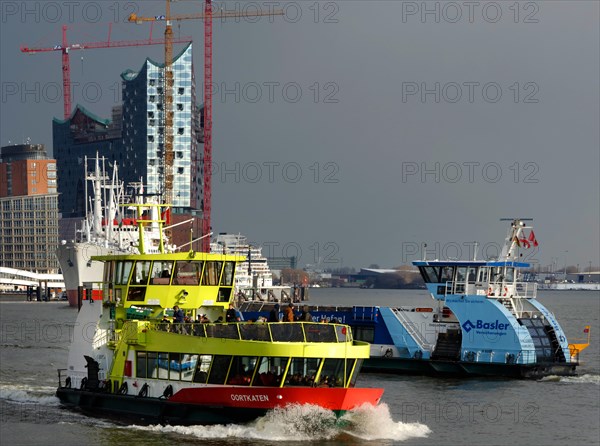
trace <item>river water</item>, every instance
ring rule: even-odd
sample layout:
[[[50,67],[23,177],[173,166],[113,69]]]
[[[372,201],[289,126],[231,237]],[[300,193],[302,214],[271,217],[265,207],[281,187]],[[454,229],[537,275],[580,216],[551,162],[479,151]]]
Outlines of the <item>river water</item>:
[[[549,377],[539,381],[496,379],[457,379],[371,374],[363,374],[356,385],[385,388],[382,404],[375,408],[365,408],[355,413],[342,425],[333,423],[330,414],[313,408],[293,408],[272,413],[248,425],[174,427],[166,426],[127,426],[108,420],[90,418],[62,408],[54,394],[57,383],[56,369],[66,367],[69,339],[80,334],[75,326],[76,312],[63,302],[24,302],[0,300],[0,445],[118,445],[127,443],[153,445],[198,444],[215,446],[248,444],[269,445],[282,443],[332,445],[450,445],[459,444],[492,445],[600,445],[600,292],[540,292],[538,299],[554,312],[570,340],[583,337],[583,326],[591,325],[592,345],[582,353],[578,377]],[[421,305],[432,302],[424,291],[332,289],[312,289],[310,299],[315,304],[360,305]]]

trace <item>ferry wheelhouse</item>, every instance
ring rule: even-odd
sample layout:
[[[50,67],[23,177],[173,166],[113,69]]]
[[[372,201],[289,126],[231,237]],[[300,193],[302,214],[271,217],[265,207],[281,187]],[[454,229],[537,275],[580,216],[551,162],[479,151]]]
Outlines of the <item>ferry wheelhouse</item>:
[[[236,265],[245,259],[237,256],[191,252],[182,253],[132,254],[95,257],[104,263],[104,278],[96,287],[102,292],[102,300],[83,300],[78,316],[74,340],[69,351],[68,368],[59,370],[59,386],[57,396],[64,405],[78,408],[92,415],[109,415],[138,422],[180,424],[211,424],[249,421],[275,408],[295,404],[314,404],[340,414],[366,403],[377,405],[384,389],[354,387],[362,364],[369,355],[369,344],[353,339],[350,327],[341,324],[303,323],[271,323],[249,322],[221,323],[232,300]]]
[[[395,307],[365,306],[341,307],[313,306],[309,308],[314,320],[335,320],[351,325],[355,337],[371,343],[370,359],[365,362],[364,371],[442,375],[475,376],[504,376],[524,378],[536,378],[548,375],[574,375],[579,362],[579,355],[590,343],[569,343],[563,330],[553,314],[537,300],[537,283],[522,280],[519,270],[529,267],[528,263],[521,261],[523,250],[537,244],[533,230],[521,220],[513,220],[499,259],[490,261],[464,261],[432,260],[414,261],[434,301],[417,307],[399,306]],[[245,317],[255,317],[269,310],[269,305],[249,303],[241,307]]]

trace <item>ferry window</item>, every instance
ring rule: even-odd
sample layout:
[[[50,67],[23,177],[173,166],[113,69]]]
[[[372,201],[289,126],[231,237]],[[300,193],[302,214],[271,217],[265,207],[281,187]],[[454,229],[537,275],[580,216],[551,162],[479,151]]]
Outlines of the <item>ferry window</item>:
[[[196,366],[196,370],[194,375],[193,382],[198,383],[206,383],[210,366],[212,359],[212,355],[200,355],[197,359]]]
[[[481,267],[479,270],[479,275],[478,282],[483,283],[487,282],[488,281],[488,277],[489,269],[485,267]]]
[[[466,281],[467,273],[467,267],[459,267],[457,268],[456,277],[456,281],[459,282],[464,282]]]
[[[131,285],[145,285],[147,284],[150,271],[151,261],[137,261],[135,264],[134,274],[131,280]]]
[[[158,378],[158,354],[155,352],[146,352],[147,371],[147,375],[145,375],[149,378]]]
[[[199,285],[202,272],[203,262],[201,261],[178,261],[175,266],[176,268],[175,276],[172,282],[177,285]]]
[[[177,353],[170,353],[169,371],[171,380],[175,380],[192,381],[192,377],[196,366],[198,355],[183,354]]]
[[[153,377],[160,379],[168,379],[169,363],[169,354],[162,352],[157,354],[156,370]]]
[[[116,284],[121,285],[127,285],[129,277],[132,269],[133,263],[132,261],[126,261],[124,262],[117,262],[116,269]]]
[[[230,299],[232,288],[228,287],[226,288],[219,288],[217,299],[217,302],[228,302]]]
[[[170,281],[171,274],[173,267],[173,262],[169,261],[154,261],[152,267],[151,284],[155,284],[168,285]]]
[[[225,262],[225,266],[222,279],[221,284],[225,286],[232,286],[233,284],[234,270],[235,266],[235,262]]]
[[[282,376],[285,371],[288,362],[288,358],[276,357],[262,357],[259,363],[258,369],[255,376],[254,381],[252,385],[257,386],[279,386]]]
[[[112,283],[114,279],[115,262],[107,262],[105,263],[104,272],[104,278],[103,282],[106,283]]]
[[[440,283],[449,282],[447,281],[452,281],[454,276],[454,267],[450,266],[444,266],[441,271]]]
[[[324,363],[320,374],[319,381],[318,385],[322,387],[343,387],[345,382],[345,363],[343,359],[333,359],[327,358]]]
[[[307,386],[312,387],[319,367],[320,359],[316,358],[292,358],[289,370],[286,376],[285,386]]]
[[[206,262],[206,267],[204,271],[204,277],[203,275],[202,285],[214,286],[219,284],[219,281],[223,264],[223,262],[211,261]]]
[[[136,376],[139,378],[146,378],[147,376],[147,353],[143,351],[138,351],[137,353],[136,364]]]
[[[362,359],[353,360],[356,362],[356,363],[353,371],[348,383],[348,387],[354,387],[359,374],[360,369],[362,368],[363,361]],[[350,373],[352,368],[348,368],[348,373]]]
[[[183,355],[179,353],[169,353],[169,380],[180,380],[181,364],[181,358]]]
[[[251,382],[257,363],[257,357],[235,356],[232,362],[227,383],[233,385],[240,385],[249,386]]]
[[[423,267],[419,267],[422,276],[424,281],[427,283],[438,283],[440,282],[439,277],[439,268],[429,266],[425,266]]]
[[[507,267],[506,270],[505,280],[508,282],[513,282],[515,277],[514,270],[515,269],[511,267]]]
[[[208,379],[208,383],[213,384],[225,384],[225,379],[229,370],[229,365],[231,361],[231,356],[216,355],[214,356]]]
[[[491,282],[500,282],[503,280],[502,269],[501,267],[493,267],[492,270]]]
[[[355,339],[371,343],[375,342],[374,341],[374,327],[355,326],[352,327],[353,333]]]
[[[129,287],[127,296],[127,300],[130,301],[140,302],[145,300],[145,296],[146,288],[144,287]]]
[[[469,267],[468,270],[468,274],[467,279],[469,283],[475,283],[477,275],[477,268],[473,267]]]

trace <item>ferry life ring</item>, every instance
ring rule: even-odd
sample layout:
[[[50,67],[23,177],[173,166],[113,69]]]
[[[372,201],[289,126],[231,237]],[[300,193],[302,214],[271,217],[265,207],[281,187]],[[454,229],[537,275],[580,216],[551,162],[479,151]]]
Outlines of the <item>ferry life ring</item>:
[[[119,388],[117,392],[119,394],[124,395],[128,393],[128,387],[127,382],[123,382]]]
[[[70,376],[69,378],[68,376],[65,380],[65,386],[63,387],[67,388],[71,388],[71,384],[72,384]]]
[[[163,392],[162,396],[159,398],[163,398],[167,399],[173,396],[173,388],[171,384],[169,384],[165,389]]]
[[[504,287],[504,292],[503,296],[507,296],[508,292],[508,288],[506,287]]]
[[[491,286],[488,288],[487,295],[488,296],[492,296],[493,294],[493,290]]]
[[[85,378],[82,378],[80,385],[80,389],[82,390],[86,388],[88,379],[86,378],[88,377],[83,377]]]
[[[148,396],[148,392],[149,386],[146,382],[142,387],[138,393],[138,397],[146,397]]]

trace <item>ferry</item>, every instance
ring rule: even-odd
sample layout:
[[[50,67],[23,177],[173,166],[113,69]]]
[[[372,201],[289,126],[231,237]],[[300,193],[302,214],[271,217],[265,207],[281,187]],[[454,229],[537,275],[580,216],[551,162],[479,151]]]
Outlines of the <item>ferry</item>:
[[[396,307],[370,306],[337,307],[315,306],[306,308],[314,321],[333,320],[350,325],[356,338],[371,343],[370,359],[365,362],[364,371],[437,375],[472,376],[499,376],[534,379],[549,375],[574,375],[579,364],[579,353],[589,345],[589,327],[587,342],[570,343],[556,318],[537,298],[537,283],[521,281],[520,271],[531,266],[522,260],[524,251],[538,246],[533,228],[523,219],[513,219],[511,223],[500,257],[491,261],[430,260],[414,261],[434,302],[417,307],[400,306]],[[255,318],[269,311],[274,304],[249,302],[240,307],[245,318]]]
[[[78,314],[66,369],[59,369],[57,396],[63,405],[94,416],[116,417],[122,421],[169,424],[218,424],[248,422],[276,408],[308,404],[331,410],[338,415],[366,404],[378,405],[383,393],[381,388],[360,388],[355,385],[363,361],[369,357],[369,343],[353,339],[351,327],[342,324],[305,322],[227,322],[230,305],[233,301],[236,266],[246,259],[239,256],[189,251],[185,252],[148,254],[142,251],[136,254],[121,254],[93,257],[104,264],[103,279],[93,287],[102,295],[100,301],[87,294]]]

